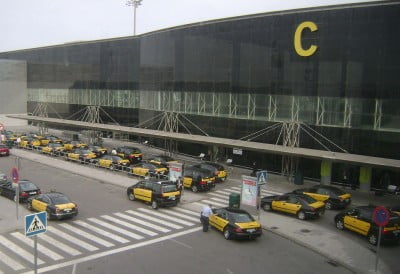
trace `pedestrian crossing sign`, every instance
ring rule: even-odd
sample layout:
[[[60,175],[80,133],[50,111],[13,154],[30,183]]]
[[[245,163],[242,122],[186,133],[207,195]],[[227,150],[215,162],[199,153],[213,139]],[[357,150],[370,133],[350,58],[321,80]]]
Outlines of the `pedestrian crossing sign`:
[[[259,171],[256,173],[257,177],[257,184],[259,185],[263,185],[267,183],[267,171],[265,170],[261,171]]]
[[[46,232],[47,226],[47,212],[43,211],[44,212],[41,212],[25,216],[25,234],[28,238],[29,237],[42,233]]]

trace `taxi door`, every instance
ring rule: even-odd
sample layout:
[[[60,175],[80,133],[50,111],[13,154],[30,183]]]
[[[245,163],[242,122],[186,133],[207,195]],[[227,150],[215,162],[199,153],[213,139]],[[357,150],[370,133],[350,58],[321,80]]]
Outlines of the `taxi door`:
[[[223,231],[226,226],[229,222],[226,218],[227,218],[226,213],[221,213],[217,214],[211,214],[209,217],[209,223],[216,228],[221,231]]]
[[[297,214],[297,212],[301,209],[301,205],[297,198],[293,197],[290,197],[286,203],[285,206],[287,211],[286,212],[293,214]]]
[[[111,163],[111,161],[106,159],[99,159],[99,166],[107,168],[109,168],[109,167]]]
[[[41,212],[42,211],[46,211],[47,207],[47,203],[43,201],[44,200],[40,197],[38,197],[32,200],[32,208],[37,211]]]
[[[344,226],[348,229],[363,235],[366,236],[367,236],[370,229],[370,223],[366,221],[359,218],[359,216],[355,215],[353,216],[345,216],[344,219]]]
[[[290,211],[287,204],[287,200],[286,198],[282,198],[279,200],[272,201],[271,206],[273,210],[281,211],[286,212],[290,212]]]
[[[194,180],[190,177],[184,177],[183,180],[183,184],[185,188],[190,188],[192,185],[192,181]]]
[[[134,191],[135,198],[139,199],[144,201],[151,202],[152,195],[152,191],[148,189],[142,188],[135,188]]]

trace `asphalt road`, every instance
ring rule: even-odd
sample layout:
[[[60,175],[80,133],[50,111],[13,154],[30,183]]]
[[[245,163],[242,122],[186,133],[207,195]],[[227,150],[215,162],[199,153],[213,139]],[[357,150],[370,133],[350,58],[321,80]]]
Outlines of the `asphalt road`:
[[[135,217],[126,211],[132,211],[143,221],[143,215],[152,215],[154,211],[144,204],[130,201],[126,198],[125,189],[56,169],[27,160],[21,159],[20,177],[30,179],[45,191],[56,190],[67,194],[79,205],[80,213],[75,219],[61,221],[51,221],[49,226],[57,229],[60,233],[48,232],[44,233],[56,240],[52,243],[45,242],[39,237],[38,243],[57,252],[54,256],[45,251],[38,254],[45,261],[39,269],[53,273],[269,273],[309,273],[317,271],[323,273],[350,273],[345,269],[328,263],[325,258],[290,241],[268,233],[256,241],[226,241],[220,233],[214,230],[204,233],[200,231],[197,214],[186,215],[186,224],[181,222],[181,228],[170,227],[168,232],[140,239],[129,239],[125,242],[118,242],[115,234],[128,238],[124,233],[101,234],[100,238],[114,246],[102,247],[99,241],[91,244],[98,249],[94,251],[86,251],[75,239],[75,244],[63,238],[61,233],[72,235],[78,240],[82,240],[91,235],[99,235],[99,231],[94,233],[88,227],[77,225],[76,220],[91,225],[100,220],[109,225],[116,224],[112,221],[107,221],[101,216],[115,217],[117,213]],[[0,245],[0,252],[11,257],[15,261],[22,266],[22,270],[11,272],[10,266],[0,262],[0,268],[5,273],[22,273],[32,266],[22,256],[13,254],[8,246]],[[18,240],[19,232],[14,231],[1,235],[25,250],[31,251],[24,240]],[[0,158],[1,171],[9,171],[15,164],[15,157]],[[67,254],[66,249],[62,249],[61,245],[72,247],[81,254],[72,256]],[[75,232],[66,229],[65,224],[69,225]],[[153,216],[153,219],[164,219]],[[84,236],[85,231],[88,236]]]

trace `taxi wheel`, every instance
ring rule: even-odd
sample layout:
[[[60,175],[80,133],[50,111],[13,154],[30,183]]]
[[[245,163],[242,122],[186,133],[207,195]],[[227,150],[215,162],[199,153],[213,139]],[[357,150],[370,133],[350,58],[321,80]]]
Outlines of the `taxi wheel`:
[[[327,203],[326,201],[325,207],[327,210],[331,210],[333,207],[332,203],[328,201]]]
[[[306,218],[306,214],[302,211],[299,211],[297,214],[298,219],[303,220],[307,219]]]
[[[262,207],[264,211],[272,211],[272,208],[270,204],[266,203],[262,206]]]
[[[194,184],[191,188],[192,192],[196,193],[197,191],[198,193],[198,187],[195,185]]]
[[[128,199],[132,201],[136,200],[135,199],[135,195],[132,193],[131,192],[128,196]]]
[[[155,201],[152,201],[151,206],[153,209],[157,209],[158,208],[158,204],[157,201],[153,200]]]
[[[344,229],[344,225],[343,220],[339,219],[337,220],[336,221],[336,228],[340,230],[343,230]]]
[[[230,240],[231,238],[231,234],[228,228],[225,228],[223,234],[224,234],[224,238],[227,240]]]
[[[368,239],[369,243],[373,245],[377,245],[378,239],[378,237],[376,233],[372,233],[368,235]]]

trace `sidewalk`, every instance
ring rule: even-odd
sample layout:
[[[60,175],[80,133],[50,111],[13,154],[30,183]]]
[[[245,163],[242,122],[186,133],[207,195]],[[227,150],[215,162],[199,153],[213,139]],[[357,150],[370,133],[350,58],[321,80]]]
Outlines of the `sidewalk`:
[[[302,221],[282,215],[261,211],[260,221],[266,231],[263,237],[268,237],[268,233],[274,233],[297,243],[325,256],[331,261],[342,265],[356,273],[377,273],[388,274],[392,273],[388,266],[381,260],[379,259],[378,272],[375,272],[375,262],[376,254],[366,247],[346,237],[338,237],[338,234],[312,222]],[[79,165],[59,159],[24,150],[12,149],[11,154],[15,156],[32,160],[47,165],[66,170],[107,183],[125,187],[127,187],[135,183],[137,179],[104,170],[97,168],[84,165]],[[349,189],[345,189],[353,195],[353,205],[369,204],[369,203],[389,205],[390,204],[400,203],[399,197],[386,195],[387,196],[376,196],[372,193],[362,193]],[[285,177],[271,174],[268,177],[268,184],[266,188],[269,191],[284,193],[289,192],[295,189],[310,186],[316,184],[316,182],[305,181],[303,185],[296,185],[287,181]],[[18,228],[23,228],[23,221],[15,222],[15,204],[10,200],[10,208],[6,209],[7,214],[0,219],[1,232],[7,231]],[[199,204],[195,203],[207,198],[207,193],[193,193],[190,191],[185,191],[182,201],[182,206],[186,208],[200,212]],[[243,170],[244,174],[249,171]],[[232,186],[227,183],[226,187]],[[25,215],[20,212],[20,216]]]

